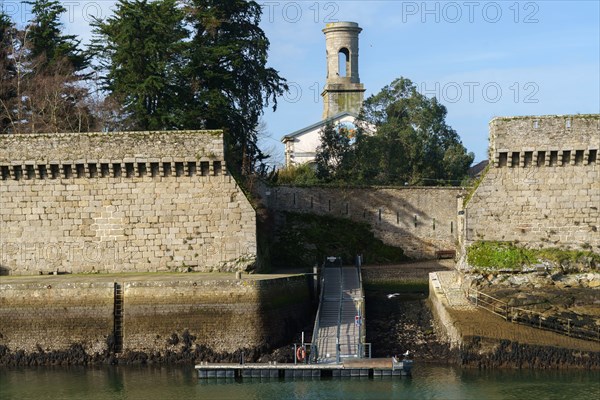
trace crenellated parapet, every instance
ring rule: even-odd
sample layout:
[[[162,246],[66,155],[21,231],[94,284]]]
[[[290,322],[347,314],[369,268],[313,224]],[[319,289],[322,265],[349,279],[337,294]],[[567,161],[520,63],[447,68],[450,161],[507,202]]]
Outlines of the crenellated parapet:
[[[463,233],[461,237],[466,245],[479,240],[518,242],[526,246],[538,248],[552,247],[600,251],[600,164],[598,158],[600,143],[600,115],[535,116],[523,117],[495,118],[490,123],[490,166],[480,183],[468,199],[459,221]]]
[[[82,133],[51,134],[0,135],[0,178],[4,180],[95,178],[174,177],[212,176],[227,175],[224,155],[222,131],[199,131],[155,132],[138,132]]]
[[[580,115],[505,117],[496,117],[490,123],[490,160],[494,167],[507,167],[511,168],[571,166],[585,166],[594,165],[598,160],[598,151],[600,147],[600,115]]]

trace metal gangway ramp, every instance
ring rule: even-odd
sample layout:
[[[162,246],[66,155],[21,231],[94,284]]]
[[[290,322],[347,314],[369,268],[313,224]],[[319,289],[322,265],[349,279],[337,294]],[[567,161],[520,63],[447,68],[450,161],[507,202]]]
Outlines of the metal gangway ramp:
[[[359,266],[342,266],[341,259],[330,257],[322,266],[320,299],[313,334],[311,362],[322,363],[339,363],[346,358],[363,358],[365,354],[365,345],[364,341],[366,334],[364,322],[364,299],[361,275]]]

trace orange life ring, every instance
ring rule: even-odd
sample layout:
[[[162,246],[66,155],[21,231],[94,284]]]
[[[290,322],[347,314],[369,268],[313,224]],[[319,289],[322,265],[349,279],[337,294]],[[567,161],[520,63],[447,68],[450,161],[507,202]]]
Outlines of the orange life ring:
[[[305,359],[306,355],[306,351],[303,346],[297,348],[296,355],[298,361],[302,361]]]

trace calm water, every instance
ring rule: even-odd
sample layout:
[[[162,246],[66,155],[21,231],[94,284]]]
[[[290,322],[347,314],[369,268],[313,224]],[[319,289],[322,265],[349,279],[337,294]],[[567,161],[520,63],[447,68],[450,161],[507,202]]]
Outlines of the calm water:
[[[447,366],[416,365],[413,378],[350,379],[269,381],[245,380],[241,383],[233,381],[199,381],[192,368],[163,367],[43,368],[13,369],[0,369],[0,400],[16,399],[92,399],[248,399],[267,400],[318,399],[488,399],[600,399],[600,372],[518,371],[484,371],[462,370]]]

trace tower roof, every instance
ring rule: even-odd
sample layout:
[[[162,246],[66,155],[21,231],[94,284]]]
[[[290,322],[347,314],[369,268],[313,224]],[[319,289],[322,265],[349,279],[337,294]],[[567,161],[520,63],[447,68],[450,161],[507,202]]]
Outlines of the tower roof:
[[[356,22],[333,22],[331,23],[327,23],[325,28],[322,31],[326,34],[331,32],[340,31],[355,31],[358,35],[362,30]]]

